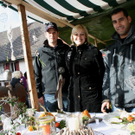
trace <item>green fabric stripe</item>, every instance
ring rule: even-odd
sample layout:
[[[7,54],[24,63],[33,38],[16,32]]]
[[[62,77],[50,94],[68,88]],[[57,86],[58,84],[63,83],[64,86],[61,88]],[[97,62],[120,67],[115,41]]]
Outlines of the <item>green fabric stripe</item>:
[[[27,17],[29,18],[36,21],[37,22],[38,22],[43,24],[44,23],[32,17],[28,16]]]
[[[8,6],[9,8],[17,12],[19,11],[15,8],[11,6]],[[1,6],[7,7],[7,5],[0,1]]]
[[[55,0],[55,1],[68,10],[74,12],[75,13],[79,13],[81,15],[83,12],[83,16],[87,16],[88,14],[86,11],[82,11],[78,9],[77,9],[73,6],[71,5],[67,2],[63,0]]]
[[[2,1],[0,1],[0,5],[4,7],[7,7],[6,3],[5,5]]]
[[[67,17],[68,20],[73,20],[76,19],[72,16],[69,16],[62,13],[52,7],[45,2],[46,1],[40,0],[34,0],[34,1],[46,9],[50,11],[51,11],[51,12],[63,17]]]
[[[11,6],[8,7],[17,12],[18,12],[18,9],[15,8]]]
[[[81,12],[80,14],[81,16],[85,16],[90,15],[88,13],[84,11],[85,12]],[[86,13],[87,13],[87,14],[86,15]]]
[[[117,0],[102,0],[108,3],[110,5],[108,6],[113,6],[113,7],[118,5],[119,4],[115,1]]]
[[[3,2],[1,0],[0,2],[1,6],[3,6]]]
[[[79,2],[87,7],[95,9],[93,10],[96,11],[101,11],[103,9],[101,7],[96,5],[92,3],[88,0],[78,0]]]

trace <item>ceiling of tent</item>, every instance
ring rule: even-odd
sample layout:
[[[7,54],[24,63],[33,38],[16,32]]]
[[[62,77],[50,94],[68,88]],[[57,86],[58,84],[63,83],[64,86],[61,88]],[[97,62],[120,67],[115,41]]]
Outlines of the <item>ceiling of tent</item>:
[[[134,18],[135,10],[135,0],[0,0],[0,4],[4,6],[8,4],[11,9],[18,11],[18,9],[17,5],[21,4],[25,6],[26,12],[27,17],[31,18],[39,22],[43,23],[47,23],[50,21],[56,22],[59,27],[60,36],[63,40],[69,44],[71,44],[70,37],[71,31],[73,26],[78,24],[82,24],[87,27],[89,34],[90,40],[94,45],[96,41],[98,46],[101,49],[105,47],[111,42],[112,42],[111,37],[114,31],[110,18],[110,14],[114,8],[121,7],[123,7],[128,10],[128,11],[132,18],[132,21],[135,25],[135,16]]]

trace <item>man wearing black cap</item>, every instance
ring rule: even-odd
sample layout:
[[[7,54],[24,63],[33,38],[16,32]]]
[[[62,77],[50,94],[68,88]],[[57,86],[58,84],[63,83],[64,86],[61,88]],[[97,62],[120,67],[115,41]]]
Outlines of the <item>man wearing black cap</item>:
[[[59,68],[63,67],[65,71],[62,75],[65,80],[65,83],[62,89],[63,95],[63,102],[64,106],[63,108],[66,112],[67,104],[67,95],[68,79],[68,75],[69,77],[65,64],[65,56],[67,49],[68,51],[69,46],[63,43],[62,40],[58,39],[59,34],[58,29],[56,24],[52,22],[48,22],[50,23],[46,24],[45,31],[45,37],[48,39],[44,41],[43,46],[44,47],[39,48],[36,54],[35,60],[34,63],[34,69],[35,75],[36,87],[38,95],[39,101],[41,104],[45,104],[45,108],[49,111],[53,112],[57,111],[58,107],[57,101],[54,99],[55,95],[59,78],[59,71],[58,73]]]

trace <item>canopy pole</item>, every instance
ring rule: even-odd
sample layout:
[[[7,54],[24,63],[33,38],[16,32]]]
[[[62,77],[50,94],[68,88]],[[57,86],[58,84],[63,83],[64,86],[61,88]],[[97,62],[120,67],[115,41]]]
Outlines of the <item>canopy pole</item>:
[[[95,46],[98,47],[97,44],[97,39],[95,37],[94,42],[95,40]]]
[[[39,104],[38,100],[36,87],[35,83],[35,79],[34,74],[33,65],[31,53],[30,43],[29,39],[28,30],[26,17],[25,8],[23,5],[19,4],[18,6],[18,10],[21,24],[20,27],[21,31],[22,43],[23,48],[24,58],[27,74],[28,84],[30,92],[30,96],[31,104],[32,108],[37,109],[35,110],[39,111]]]

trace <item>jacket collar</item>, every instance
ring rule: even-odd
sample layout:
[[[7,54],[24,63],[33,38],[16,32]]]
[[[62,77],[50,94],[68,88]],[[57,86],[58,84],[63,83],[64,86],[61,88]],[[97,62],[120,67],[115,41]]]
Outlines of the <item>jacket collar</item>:
[[[85,42],[84,44],[77,46],[73,45],[75,44],[71,45],[71,49],[73,47],[77,49],[75,50],[85,50],[83,49],[88,48],[89,44],[90,43]]]
[[[61,39],[57,39],[57,43],[56,48],[55,46],[54,49],[60,47],[64,46],[63,45],[63,43]],[[44,44],[43,47],[52,48],[53,48],[53,47],[49,46],[48,41],[49,40],[45,40],[43,44]]]
[[[130,30],[128,34],[128,36],[127,36],[125,41],[128,40],[128,42],[133,42],[131,41],[135,40],[135,25],[131,25]],[[112,35],[112,39],[117,40],[121,40],[118,33],[116,32]]]

